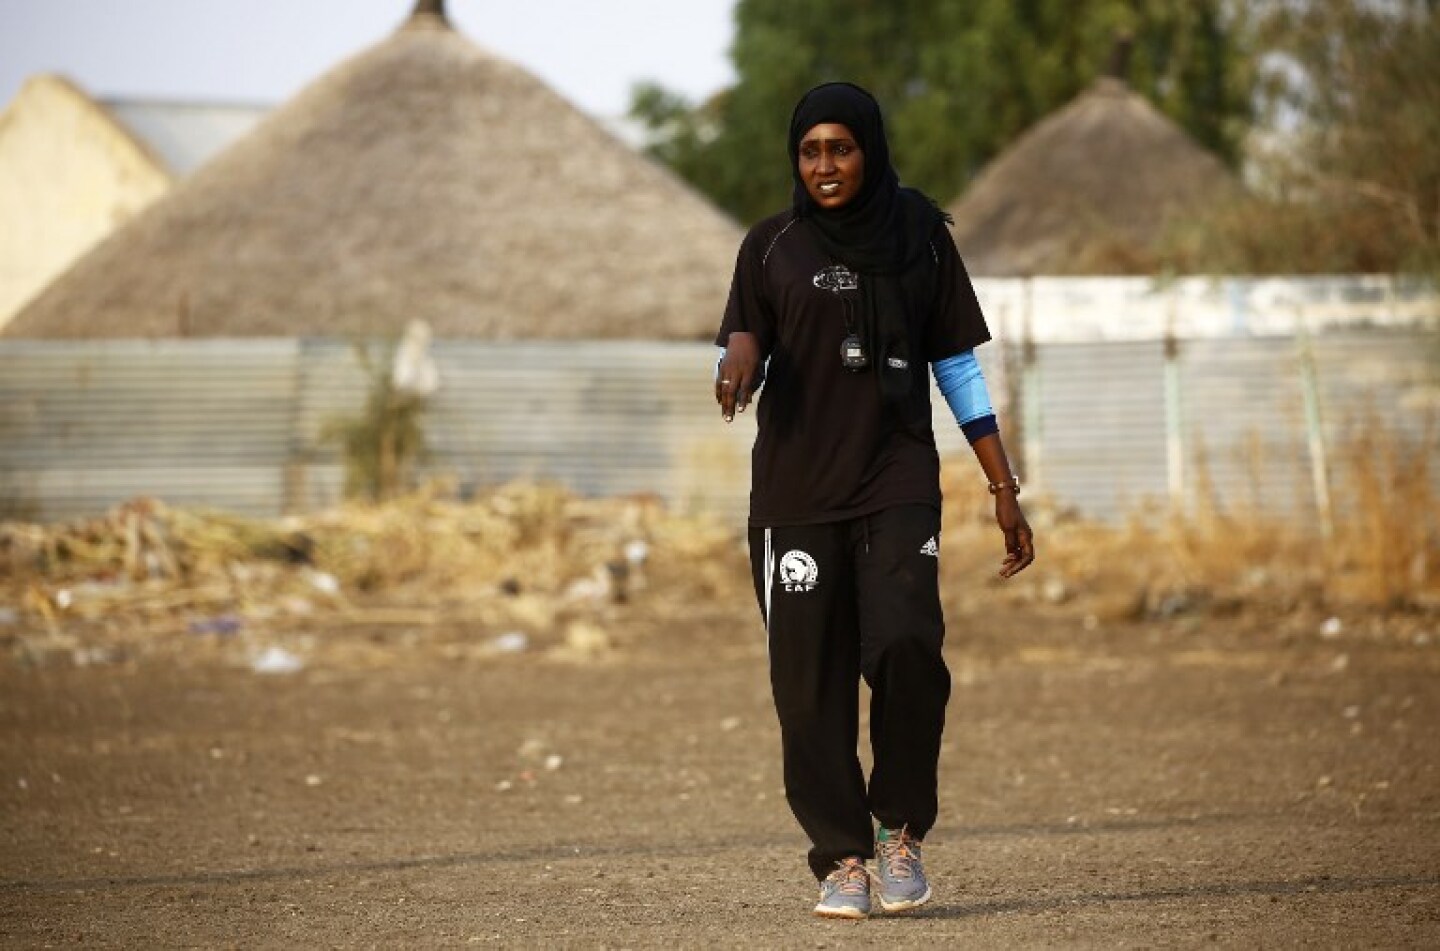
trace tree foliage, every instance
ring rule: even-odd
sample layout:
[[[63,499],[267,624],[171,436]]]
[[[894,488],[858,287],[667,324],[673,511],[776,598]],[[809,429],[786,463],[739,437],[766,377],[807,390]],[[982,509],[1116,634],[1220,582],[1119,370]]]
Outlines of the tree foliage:
[[[738,0],[732,57],[739,80],[732,88],[697,106],[653,84],[635,90],[631,114],[645,121],[654,135],[653,153],[740,220],[749,223],[786,205],[791,185],[784,140],[792,105],[805,90],[822,81],[845,79],[869,88],[885,107],[896,163],[904,180],[945,203],[957,196],[975,173],[1028,126],[1065,103],[1106,70],[1117,36],[1133,36],[1129,81],[1204,144],[1234,163],[1251,116],[1254,72],[1243,5],[1225,0]]]
[[[1208,241],[1207,263],[1213,267],[1246,271],[1358,272],[1411,271],[1440,276],[1440,100],[1440,2],[1430,0],[1255,0],[1269,68],[1268,111],[1280,134],[1253,155],[1255,197],[1237,208],[1220,210]]]

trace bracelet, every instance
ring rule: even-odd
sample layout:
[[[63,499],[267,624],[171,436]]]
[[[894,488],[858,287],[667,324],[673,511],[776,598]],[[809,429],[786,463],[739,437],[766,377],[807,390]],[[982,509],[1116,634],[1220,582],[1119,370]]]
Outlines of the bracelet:
[[[1006,480],[999,483],[988,483],[988,490],[991,495],[995,495],[1004,490],[1009,490],[1013,492],[1018,499],[1020,492],[1020,483],[1018,477],[1012,475]]]

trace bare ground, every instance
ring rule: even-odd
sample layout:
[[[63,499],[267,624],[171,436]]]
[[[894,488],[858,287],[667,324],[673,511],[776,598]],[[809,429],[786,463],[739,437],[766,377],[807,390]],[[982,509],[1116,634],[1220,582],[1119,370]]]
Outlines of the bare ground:
[[[815,920],[801,837],[783,801],[761,635],[749,604],[732,612],[698,608],[686,622],[629,632],[605,660],[566,663],[540,651],[490,658],[459,648],[467,632],[453,628],[328,630],[309,648],[304,672],[264,677],[237,663],[240,647],[196,642],[102,666],[0,664],[0,946],[538,946],[1043,946],[1434,947],[1440,944],[1440,634],[1397,637],[1358,621],[1323,639],[1312,620],[1187,619],[1085,628],[1079,619],[1031,612],[952,618],[948,656],[955,682],[942,765],[942,819],[926,845],[938,897],[923,913],[851,923]]]

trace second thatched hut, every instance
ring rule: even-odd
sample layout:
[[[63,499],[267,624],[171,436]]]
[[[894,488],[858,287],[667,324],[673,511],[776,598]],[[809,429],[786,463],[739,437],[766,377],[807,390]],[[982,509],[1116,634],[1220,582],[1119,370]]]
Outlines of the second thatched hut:
[[[1007,276],[1147,273],[1159,268],[1166,239],[1185,214],[1230,195],[1238,186],[1229,170],[1122,80],[1105,75],[1064,108],[1036,124],[985,168],[950,210],[955,220],[955,239],[970,271],[981,276]]]

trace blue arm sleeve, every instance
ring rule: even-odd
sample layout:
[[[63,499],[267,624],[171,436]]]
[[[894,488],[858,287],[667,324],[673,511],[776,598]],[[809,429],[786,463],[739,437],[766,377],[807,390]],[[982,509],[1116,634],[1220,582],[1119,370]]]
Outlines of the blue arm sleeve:
[[[932,368],[937,385],[970,443],[999,431],[982,371],[972,349],[935,362]]]

